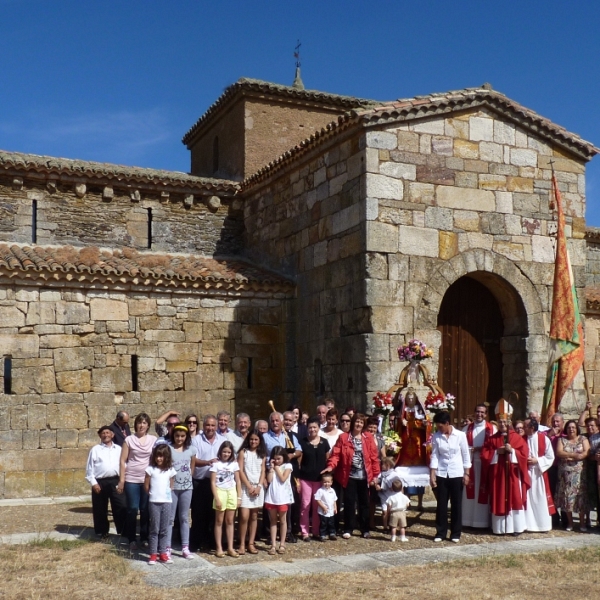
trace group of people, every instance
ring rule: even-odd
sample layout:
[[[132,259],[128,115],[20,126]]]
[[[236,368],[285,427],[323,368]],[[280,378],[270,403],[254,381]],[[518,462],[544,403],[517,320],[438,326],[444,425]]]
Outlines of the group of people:
[[[332,401],[318,406],[314,418],[294,406],[284,413],[272,412],[268,419],[253,423],[246,413],[237,414],[233,429],[228,411],[199,418],[194,413],[183,417],[171,410],[157,418],[151,434],[152,419],[145,413],[137,414],[131,431],[127,412],[119,412],[114,422],[99,429],[100,444],[90,450],[85,477],[91,485],[94,528],[99,537],[109,536],[108,507],[109,501],[117,533],[127,538],[131,552],[138,549],[137,521],[139,513],[139,543],[149,551],[150,563],[171,562],[172,534],[178,531],[182,557],[190,559],[200,550],[214,550],[217,557],[257,553],[256,540],[261,534],[270,541],[269,554],[285,553],[287,543],[349,539],[358,528],[363,538],[369,538],[377,505],[393,540],[406,541],[407,510],[410,505],[394,457],[386,456],[379,416],[367,416],[348,407],[341,415]],[[435,542],[446,538],[448,529],[448,502],[451,502],[450,539],[458,543],[463,526],[494,529],[495,534],[552,529],[553,499],[564,514],[566,528],[572,528],[572,512],[580,513],[580,529],[584,531],[589,508],[597,506],[597,484],[589,485],[600,437],[597,419],[586,419],[589,438],[579,435],[576,421],[563,424],[561,415],[554,415],[552,428],[543,432],[535,413],[524,424],[524,436],[515,431],[508,414],[497,414],[497,426],[487,421],[487,407],[478,405],[472,422],[461,431],[453,426],[448,412],[437,412],[431,446],[430,475],[432,489],[437,499]],[[236,516],[238,546],[234,548]]]
[[[511,421],[512,408],[502,400],[496,410],[496,421],[487,421],[487,405],[481,404],[476,407],[472,419],[457,435],[460,439],[460,453],[453,455],[454,477],[447,475],[461,491],[455,490],[452,500],[451,541],[459,541],[462,527],[491,528],[497,534],[532,532],[546,532],[561,525],[568,531],[574,530],[573,513],[579,514],[579,531],[586,533],[591,526],[590,511],[598,508],[598,491],[600,454],[599,407],[596,418],[590,416],[592,406],[588,403],[579,420],[566,421],[560,413],[553,414],[550,427],[540,424],[540,414],[532,410],[524,421]],[[437,538],[444,539],[446,530],[444,524],[447,519],[444,508],[439,505],[440,495],[434,486],[439,483],[439,473],[436,481],[437,452],[436,439],[441,435],[439,425],[432,448],[432,486],[438,498]],[[459,461],[463,467],[458,477]],[[442,493],[442,504],[447,503]]]

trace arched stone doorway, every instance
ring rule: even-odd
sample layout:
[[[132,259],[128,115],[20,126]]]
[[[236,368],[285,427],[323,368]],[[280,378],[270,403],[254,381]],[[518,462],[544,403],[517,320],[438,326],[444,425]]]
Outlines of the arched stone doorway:
[[[486,342],[490,352],[495,345],[500,351],[502,368],[501,381],[501,395],[507,397],[512,390],[518,394],[519,400],[515,407],[516,416],[524,416],[528,406],[538,409],[542,399],[548,355],[542,303],[537,291],[529,279],[517,265],[505,257],[487,250],[473,249],[458,255],[443,264],[432,273],[424,289],[416,312],[415,335],[430,344],[442,358],[447,349],[442,347],[442,333],[438,328],[438,320],[446,295],[454,284],[462,279],[469,279],[482,286],[494,299],[501,316],[501,332],[495,334],[495,342]],[[444,383],[443,367],[438,369],[436,356],[430,370],[437,375],[444,391],[454,393],[458,400],[458,410],[454,413],[454,418],[471,413],[475,405],[482,400],[490,402],[490,411],[496,403],[485,398],[473,399],[469,393],[465,399],[456,393],[453,385]],[[461,303],[457,310],[468,312],[468,302],[477,303],[478,296],[476,292]],[[459,365],[464,364],[458,354]],[[483,339],[491,340],[491,336]]]
[[[441,335],[441,345],[439,351],[438,381],[445,392],[449,392],[457,396],[457,405],[453,417],[458,423],[465,416],[472,413],[475,405],[481,402],[487,403],[491,411],[500,397],[507,397],[511,391],[517,392],[519,401],[515,409],[517,415],[522,416],[526,407],[528,359],[526,349],[526,342],[528,333],[526,312],[522,301],[515,289],[503,279],[492,273],[477,271],[459,278],[446,290],[439,309],[437,328]]]
[[[500,343],[503,332],[503,320],[497,301],[488,289],[482,284],[470,277],[462,277],[449,287],[442,302],[438,316],[438,329],[441,335],[441,344],[439,354],[438,382],[445,391],[454,394],[458,399],[454,416],[459,421],[468,414],[472,413],[472,407],[479,402],[486,402],[492,406],[497,399],[502,396],[502,358]]]

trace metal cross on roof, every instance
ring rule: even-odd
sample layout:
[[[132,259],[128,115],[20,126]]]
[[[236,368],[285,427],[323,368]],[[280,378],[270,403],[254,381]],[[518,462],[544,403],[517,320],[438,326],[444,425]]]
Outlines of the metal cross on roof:
[[[295,65],[297,68],[301,66],[300,55],[300,50],[301,44],[300,40],[297,40],[297,44],[294,51],[294,57],[296,60],[296,65]]]

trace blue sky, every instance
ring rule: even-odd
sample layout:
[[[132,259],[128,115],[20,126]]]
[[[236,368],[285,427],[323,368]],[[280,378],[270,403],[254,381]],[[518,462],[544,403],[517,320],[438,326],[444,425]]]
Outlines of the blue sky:
[[[596,0],[560,1],[554,0],[495,3],[470,0],[455,2],[432,0],[426,3],[397,1],[361,2],[318,1],[290,2],[220,0],[216,2],[192,1],[82,0],[0,0],[0,107],[0,145],[2,149],[185,171],[189,170],[189,154],[180,141],[183,134],[228,85],[244,75],[290,85],[294,74],[293,49],[298,38],[302,41],[302,75],[307,88],[385,100],[490,83],[498,90],[600,147],[600,3]],[[587,170],[588,224],[600,226],[600,156],[590,163]]]

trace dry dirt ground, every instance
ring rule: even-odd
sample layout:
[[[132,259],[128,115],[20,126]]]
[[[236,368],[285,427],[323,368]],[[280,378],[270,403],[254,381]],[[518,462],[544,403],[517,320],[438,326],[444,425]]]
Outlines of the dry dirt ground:
[[[356,600],[366,595],[378,600],[395,600],[405,598],[424,600],[444,599],[483,600],[568,598],[572,600],[596,598],[600,577],[600,548],[570,551],[557,551],[530,555],[487,557],[466,561],[402,568],[391,568],[365,572],[280,578],[274,581],[269,579],[247,582],[175,589],[152,588],[145,584],[142,573],[131,570],[129,562],[110,545],[82,541],[56,542],[47,540],[24,546],[0,546],[0,596],[16,600],[57,599],[138,598],[146,600],[189,599],[210,598],[214,600],[289,600],[336,596],[349,600]]]
[[[40,533],[52,531],[79,533],[83,528],[92,526],[91,503],[86,503],[69,504],[9,507],[0,507],[0,535],[31,532]],[[266,555],[270,544],[265,541],[257,542],[258,555],[247,554],[239,559],[229,558],[218,559],[212,554],[201,554],[204,558],[215,564],[222,565],[251,563],[263,561],[315,558],[336,554],[350,554],[386,551],[401,547],[399,543],[392,544],[389,536],[380,527],[372,532],[372,539],[366,540],[354,535],[350,540],[339,539],[335,542],[326,542],[312,541],[308,543],[300,541],[295,544],[287,544],[286,555],[273,557]],[[433,547],[434,521],[435,517],[434,508],[427,508],[423,512],[409,511],[408,543],[401,544],[402,550]],[[491,532],[472,529],[464,529],[461,542],[467,544],[504,541],[502,536],[494,536]],[[575,535],[582,535],[577,532],[571,533],[559,530],[543,534],[522,534],[519,539],[531,539]],[[378,518],[375,523],[381,523]]]

